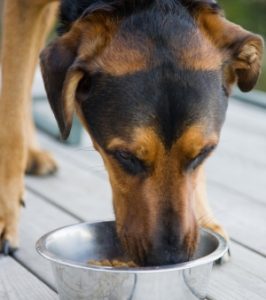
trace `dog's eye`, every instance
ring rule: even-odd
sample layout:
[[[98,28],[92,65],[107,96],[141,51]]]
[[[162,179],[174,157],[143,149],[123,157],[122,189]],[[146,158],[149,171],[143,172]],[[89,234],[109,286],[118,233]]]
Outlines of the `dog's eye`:
[[[214,150],[216,146],[209,146],[204,148],[203,148],[199,154],[193,159],[188,162],[187,167],[186,169],[190,171],[196,170],[195,169],[199,166],[200,166],[210,153]]]
[[[146,171],[146,168],[143,162],[136,157],[132,154],[126,151],[118,151],[120,150],[113,152],[113,155],[125,171],[133,175],[136,175],[145,171]]]

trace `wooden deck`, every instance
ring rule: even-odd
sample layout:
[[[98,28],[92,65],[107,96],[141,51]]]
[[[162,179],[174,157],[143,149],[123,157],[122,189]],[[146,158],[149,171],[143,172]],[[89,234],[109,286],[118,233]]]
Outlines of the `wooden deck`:
[[[224,266],[215,266],[209,288],[208,299],[217,300],[266,300],[266,111],[232,100],[230,106],[220,146],[216,154],[208,162],[208,177],[209,199],[218,219],[223,223],[228,230],[232,239],[231,244],[232,260]],[[49,264],[35,252],[35,241],[45,233],[58,227],[86,220],[90,221],[113,218],[111,202],[110,189],[102,163],[97,153],[93,151],[89,142],[77,148],[66,147],[40,132],[39,137],[43,147],[52,151],[59,162],[60,170],[56,176],[45,178],[27,177],[26,182],[27,191],[26,200],[26,209],[23,210],[21,224],[21,247],[14,257],[0,257],[0,300],[43,300],[58,299],[54,281]]]

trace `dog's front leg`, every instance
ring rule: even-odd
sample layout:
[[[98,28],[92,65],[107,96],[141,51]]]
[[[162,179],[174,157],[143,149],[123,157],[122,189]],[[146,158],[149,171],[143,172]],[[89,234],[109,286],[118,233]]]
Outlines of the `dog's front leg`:
[[[0,101],[0,208],[0,251],[9,254],[12,250],[18,246],[18,224],[20,211],[20,207],[22,202],[24,185],[23,180],[27,162],[30,158],[30,148],[34,144],[33,139],[29,131],[31,125],[29,125],[30,102],[31,86],[33,73],[40,49],[41,43],[44,38],[43,34],[46,30],[49,18],[44,16],[44,12],[48,13],[45,3],[39,3],[36,1],[9,0],[5,2],[3,21],[3,37],[1,53],[2,73],[2,79]]]
[[[209,229],[221,235],[228,241],[229,241],[229,237],[227,233],[224,229],[218,222],[213,215],[213,214],[207,200],[206,183],[205,172],[204,167],[201,167],[198,172],[195,195],[195,211],[199,226],[205,228]],[[230,257],[230,250],[228,250],[228,251],[222,258],[217,261],[218,265],[228,261]]]
[[[228,240],[229,239],[228,235],[221,225],[218,222],[215,218],[208,203],[207,197],[205,172],[204,167],[201,167],[201,168],[198,172],[195,195],[195,207],[196,217],[200,226],[203,227],[213,230],[213,231],[218,233]]]

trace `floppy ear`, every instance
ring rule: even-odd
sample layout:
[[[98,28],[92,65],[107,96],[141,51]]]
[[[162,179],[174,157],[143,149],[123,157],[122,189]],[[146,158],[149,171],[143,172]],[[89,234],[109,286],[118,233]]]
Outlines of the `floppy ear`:
[[[42,52],[40,57],[41,61],[41,68],[48,99],[56,119],[63,139],[67,138],[70,132],[74,110],[75,84],[76,86],[83,73],[79,72],[74,75],[75,71],[73,67],[71,68],[77,56],[77,51],[75,47],[69,43],[64,37],[60,37],[53,42]],[[70,89],[72,89],[72,93],[70,93]]]
[[[86,67],[86,63],[92,60],[102,51],[110,39],[110,32],[109,28],[112,23],[108,18],[108,13],[102,12],[93,14],[84,14],[81,19],[76,22],[69,31],[51,43],[40,55],[42,73],[45,87],[50,105],[56,118],[63,139],[68,138],[71,128],[75,106],[76,90],[80,81],[84,75]]]
[[[241,90],[245,92],[250,91],[255,85],[261,71],[262,60],[264,44],[262,37],[245,30],[241,27],[225,19],[222,11],[214,1],[207,0],[205,1],[190,1],[190,10],[195,17],[200,28],[203,32],[224,54],[224,80],[226,86],[230,91],[232,84],[236,83]]]

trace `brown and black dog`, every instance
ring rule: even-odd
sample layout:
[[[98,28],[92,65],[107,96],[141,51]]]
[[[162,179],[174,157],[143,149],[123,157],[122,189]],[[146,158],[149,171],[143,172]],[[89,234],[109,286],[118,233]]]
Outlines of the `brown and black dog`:
[[[59,37],[41,53],[41,66],[48,97],[63,137],[67,138],[71,128],[73,113],[76,112],[92,139],[95,147],[101,154],[108,172],[113,193],[113,201],[118,234],[123,246],[134,261],[143,265],[166,264],[186,261],[193,253],[197,240],[199,226],[207,227],[226,236],[224,231],[214,218],[207,204],[203,165],[206,158],[216,149],[224,119],[232,86],[236,83],[242,91],[249,91],[254,87],[260,72],[263,44],[263,39],[226,20],[221,9],[214,1],[178,0],[76,0],[61,0]],[[40,150],[35,138],[30,112],[30,89],[39,51],[56,14],[57,4],[47,0],[9,0],[5,2],[4,39],[2,45],[2,90],[0,108],[0,231],[3,252],[10,253],[18,244],[17,230],[22,193],[24,170],[38,174],[45,174],[54,171],[56,166],[52,158]]]

